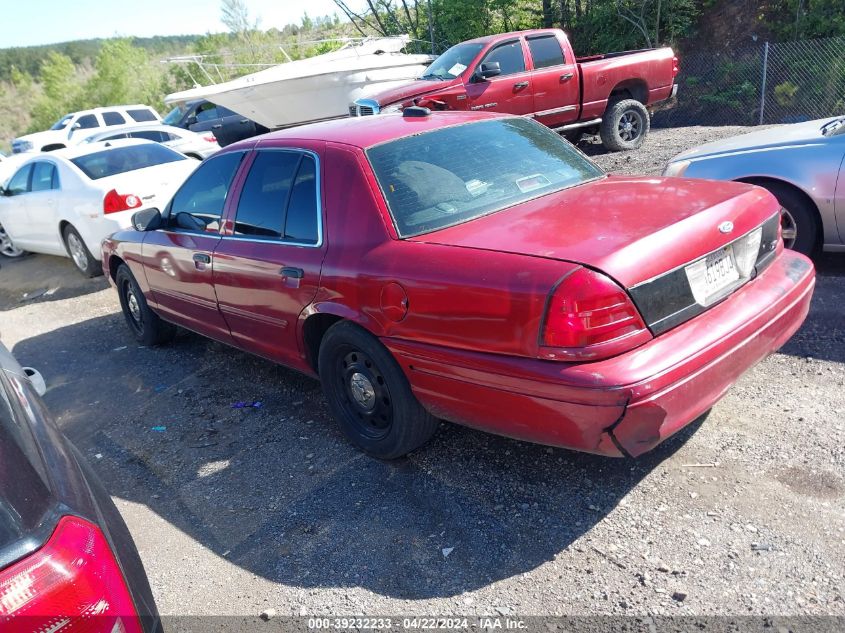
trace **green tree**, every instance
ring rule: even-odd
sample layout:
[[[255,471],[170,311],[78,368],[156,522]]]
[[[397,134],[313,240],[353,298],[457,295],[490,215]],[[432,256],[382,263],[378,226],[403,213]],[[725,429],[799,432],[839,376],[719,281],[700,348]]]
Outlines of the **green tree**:
[[[34,131],[46,129],[62,116],[68,112],[73,110],[82,93],[77,70],[69,56],[52,51],[42,64],[39,75],[42,91],[32,110],[32,118],[30,129]]]

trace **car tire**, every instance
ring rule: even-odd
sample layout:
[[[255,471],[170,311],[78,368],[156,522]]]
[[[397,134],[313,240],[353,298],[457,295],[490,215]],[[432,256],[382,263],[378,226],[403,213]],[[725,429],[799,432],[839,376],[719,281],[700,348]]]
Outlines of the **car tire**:
[[[637,149],[641,147],[650,129],[650,117],[648,111],[643,104],[634,99],[625,99],[609,105],[602,119],[600,127],[600,137],[605,148],[611,151],[625,151]]]
[[[374,337],[350,321],[339,321],[327,331],[320,345],[318,360],[319,375],[331,410],[347,438],[364,452],[376,458],[388,460],[400,457],[418,448],[430,439],[440,422],[425,410],[413,394],[405,374],[388,350]]]
[[[9,258],[19,258],[26,254],[24,250],[17,248],[9,237],[2,225],[0,225],[0,255]]]
[[[116,272],[115,279],[122,311],[130,330],[138,342],[146,346],[155,346],[164,344],[172,341],[176,333],[176,326],[167,322],[162,319],[150,309],[141,290],[127,265],[122,263]]]
[[[67,253],[78,269],[85,277],[92,278],[103,274],[102,263],[95,259],[86,246],[84,241],[76,229],[71,225],[66,225],[63,231],[63,239]]]
[[[813,255],[817,248],[819,241],[820,224],[816,210],[812,208],[811,203],[799,192],[786,184],[766,182],[760,184],[775,196],[783,208],[781,224],[785,247],[808,256]]]

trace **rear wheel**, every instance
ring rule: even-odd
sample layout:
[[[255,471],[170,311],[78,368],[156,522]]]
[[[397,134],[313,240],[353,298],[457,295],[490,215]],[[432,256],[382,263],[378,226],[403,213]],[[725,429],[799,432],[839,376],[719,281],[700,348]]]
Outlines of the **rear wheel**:
[[[0,254],[6,257],[15,258],[23,256],[26,252],[16,247],[4,229],[0,224]]]
[[[602,120],[600,127],[600,136],[604,146],[611,151],[623,151],[637,149],[641,147],[650,129],[650,119],[648,111],[643,104],[634,99],[626,99],[609,105]]]
[[[172,340],[176,333],[176,326],[164,321],[149,308],[142,292],[130,270],[125,264],[121,264],[118,269],[115,278],[122,310],[129,329],[139,343],[148,346],[153,346],[163,344]]]
[[[93,256],[90,252],[76,229],[71,225],[67,225],[63,231],[63,235],[66,249],[71,258],[78,269],[84,276],[91,278],[103,274],[102,265]]]
[[[781,229],[785,247],[796,251],[808,256],[812,255],[818,246],[820,226],[818,215],[809,202],[803,195],[788,185],[774,183],[761,183],[762,186],[768,190],[776,197],[783,208],[781,216]]]
[[[426,442],[437,430],[438,420],[429,414],[416,399],[403,372],[388,350],[370,334],[351,322],[341,321],[332,326],[325,335],[320,347],[318,362],[319,373],[329,405],[342,430],[351,442],[370,455],[382,459],[393,459],[409,453]]]

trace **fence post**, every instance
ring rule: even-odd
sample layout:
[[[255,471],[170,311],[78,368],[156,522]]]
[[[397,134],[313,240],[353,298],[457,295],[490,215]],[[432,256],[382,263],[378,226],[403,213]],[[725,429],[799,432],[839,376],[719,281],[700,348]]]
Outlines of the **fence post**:
[[[769,43],[767,40],[764,45],[763,61],[762,80],[761,90],[760,111],[758,125],[762,125],[764,121],[764,114],[766,98],[768,61],[769,49]]]

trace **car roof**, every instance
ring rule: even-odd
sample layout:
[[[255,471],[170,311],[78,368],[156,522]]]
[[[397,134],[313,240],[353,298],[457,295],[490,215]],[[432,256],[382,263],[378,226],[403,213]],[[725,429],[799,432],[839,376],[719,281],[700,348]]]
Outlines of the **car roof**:
[[[103,129],[88,136],[88,138],[102,136],[107,136],[111,134],[124,134],[136,131],[157,130],[165,131],[182,134],[186,133],[191,134],[196,134],[190,130],[156,122],[151,122],[147,123],[140,123],[132,125],[127,125],[115,126],[107,129]]]
[[[256,138],[249,139],[230,145],[227,149],[247,149],[254,146],[256,139],[263,144],[273,145],[273,141],[321,141],[345,144],[365,149],[389,141],[442,128],[478,121],[499,118],[507,118],[514,115],[481,112],[432,112],[426,117],[405,117],[401,113],[338,119],[271,132]]]
[[[150,144],[157,145],[155,142],[144,139],[117,139],[108,141],[100,141],[64,148],[49,152],[33,153],[32,160],[41,160],[51,156],[55,156],[69,160],[108,149],[137,145]]]
[[[488,35],[461,42],[462,43],[480,43],[484,44],[506,40],[529,35],[533,36],[548,35],[556,35],[558,31],[557,29],[531,29],[529,30],[515,31],[503,33]]]

